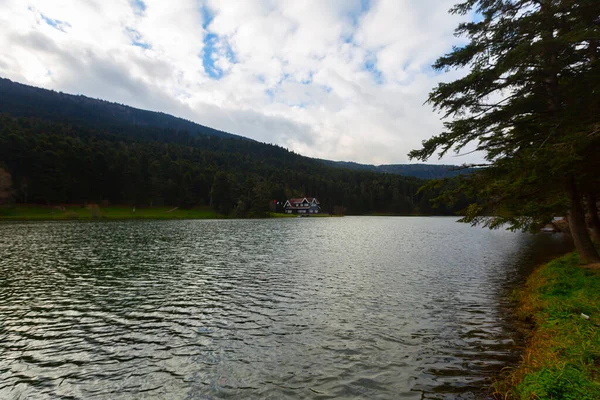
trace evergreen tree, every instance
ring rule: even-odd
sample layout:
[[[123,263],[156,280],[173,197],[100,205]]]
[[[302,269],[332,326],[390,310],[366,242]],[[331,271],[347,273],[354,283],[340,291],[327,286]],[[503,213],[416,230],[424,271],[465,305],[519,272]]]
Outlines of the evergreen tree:
[[[0,167],[0,205],[7,201],[11,198],[13,194],[12,183],[12,179],[10,174],[4,169]]]
[[[222,172],[217,172],[214,178],[214,181],[211,192],[211,205],[214,210],[223,215],[228,215],[233,207],[233,200],[231,190],[231,184],[226,173]]]
[[[480,201],[469,206],[465,221],[496,227],[508,221],[512,228],[530,229],[545,221],[552,215],[567,213],[571,232],[582,261],[599,262],[600,258],[590,239],[585,222],[582,194],[594,174],[590,154],[597,154],[600,144],[599,129],[600,65],[598,61],[600,38],[600,2],[596,0],[469,0],[454,6],[452,13],[465,14],[474,10],[483,17],[480,21],[460,24],[455,33],[468,37],[469,43],[438,59],[434,65],[436,70],[471,68],[467,75],[450,83],[442,83],[430,93],[429,101],[438,109],[445,111],[445,131],[423,142],[423,148],[409,152],[409,157],[425,160],[437,152],[441,156],[451,150],[458,152],[473,141],[477,149],[485,154],[485,162],[476,173],[463,179],[459,190],[453,191],[474,194]]]

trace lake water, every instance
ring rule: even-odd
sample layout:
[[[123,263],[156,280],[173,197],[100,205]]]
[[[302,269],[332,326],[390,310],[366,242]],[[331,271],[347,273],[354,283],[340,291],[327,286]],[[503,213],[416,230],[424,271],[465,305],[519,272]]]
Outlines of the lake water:
[[[520,341],[510,320],[508,294],[539,263],[570,248],[561,235],[535,235],[485,230],[454,222],[454,218],[347,217],[250,220],[0,223],[0,399],[172,398],[177,399],[244,398],[369,398],[438,399],[455,398],[486,398],[489,379],[503,367],[518,362]]]

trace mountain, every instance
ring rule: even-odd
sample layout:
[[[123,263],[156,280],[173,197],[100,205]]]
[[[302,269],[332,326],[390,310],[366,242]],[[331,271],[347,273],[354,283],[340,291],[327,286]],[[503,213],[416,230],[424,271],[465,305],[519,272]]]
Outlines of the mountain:
[[[186,131],[196,134],[219,137],[251,139],[218,130],[160,112],[147,111],[116,103],[91,98],[81,95],[72,95],[22,84],[0,77],[0,112],[6,113],[20,117],[33,117],[60,122],[74,123],[89,127],[96,128],[114,129],[126,126],[147,127]]]
[[[0,112],[5,113],[18,117],[31,117],[58,122],[65,122],[95,129],[101,128],[113,131],[122,130],[123,127],[130,127],[127,131],[131,133],[131,128],[142,128],[163,129],[189,132],[195,134],[224,138],[237,138],[252,141],[252,139],[218,130],[160,112],[147,111],[116,103],[91,98],[81,95],[72,95],[22,84],[0,77]],[[456,166],[448,165],[413,164],[368,165],[351,162],[323,160],[317,159],[321,162],[329,166],[361,171],[381,172],[416,177],[422,179],[434,179],[451,177],[470,172],[470,169],[456,170]]]
[[[95,129],[101,128],[116,131],[125,127],[134,128],[141,128],[164,129],[176,131],[185,131],[194,134],[224,138],[251,139],[218,130],[160,112],[147,111],[116,103],[91,98],[81,95],[72,95],[22,84],[0,77],[0,111],[18,117],[31,117],[58,122],[65,122]],[[470,170],[456,170],[456,166],[448,165],[413,164],[368,165],[351,162],[323,160],[317,159],[321,162],[329,166],[361,171],[381,172],[416,177],[422,179],[430,179],[447,178],[470,172]]]
[[[414,177],[425,180],[434,179],[452,178],[462,174],[467,174],[472,172],[473,168],[458,169],[458,167],[454,165],[415,164],[399,164],[375,165],[363,164],[352,162],[324,160],[317,159],[326,165],[360,171],[368,171],[395,174]]]
[[[240,217],[261,216],[279,202],[292,197],[307,196],[319,198],[323,211],[345,210],[346,214],[427,214],[448,215],[463,207],[433,209],[429,200],[437,196],[435,192],[418,192],[424,181],[414,177],[368,170],[371,166],[347,165],[302,156],[279,146],[267,144],[219,131],[162,113],[149,112],[118,104],[36,88],[0,78],[0,168],[6,170],[12,177],[13,200],[18,203],[48,204],[117,204],[141,206],[163,205],[183,207],[210,206],[221,214]]]

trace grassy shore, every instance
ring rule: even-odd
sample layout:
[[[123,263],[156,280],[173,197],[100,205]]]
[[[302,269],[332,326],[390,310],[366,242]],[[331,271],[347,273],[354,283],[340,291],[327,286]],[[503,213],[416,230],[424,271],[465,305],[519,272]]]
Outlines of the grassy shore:
[[[0,220],[81,220],[104,219],[112,220],[129,219],[207,219],[218,218],[218,216],[214,211],[207,207],[202,208],[184,209],[169,207],[160,207],[134,208],[130,206],[112,206],[108,207],[88,206],[50,206],[18,205],[17,206],[0,208]]]
[[[183,209],[171,207],[151,207],[135,208],[131,206],[117,206],[101,207],[97,205],[78,205],[56,206],[26,205],[16,205],[9,207],[0,207],[0,220],[19,220],[23,221],[34,220],[92,220],[99,219],[114,220],[137,219],[208,219],[227,218],[216,213],[208,207],[197,207],[190,209]],[[297,214],[273,213],[267,213],[267,217],[274,218],[297,218]],[[329,217],[329,214],[323,213],[319,214],[310,214],[310,218],[319,217]]]
[[[600,270],[597,266],[580,266],[577,254],[569,254],[551,262],[535,271],[529,278],[524,288],[517,293],[519,318],[533,323],[533,329],[529,336],[521,365],[496,384],[496,390],[506,398],[527,399],[536,399],[591,400],[600,399]]]

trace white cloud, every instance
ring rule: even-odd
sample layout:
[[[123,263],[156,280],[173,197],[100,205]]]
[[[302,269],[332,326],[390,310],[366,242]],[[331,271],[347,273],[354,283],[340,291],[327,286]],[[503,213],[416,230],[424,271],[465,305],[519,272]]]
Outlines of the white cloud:
[[[234,0],[180,0],[169,2],[158,0],[50,0],[3,0],[0,5],[0,75],[27,84],[124,103],[137,107],[168,112],[215,128],[283,146],[308,156],[379,164],[407,162],[406,152],[419,146],[421,141],[441,131],[439,117],[425,102],[428,92],[443,78],[430,70],[431,63],[459,41],[452,33],[460,18],[446,13],[456,0],[327,0],[238,1]],[[461,163],[480,159],[475,155],[459,158],[446,157],[444,162]]]

